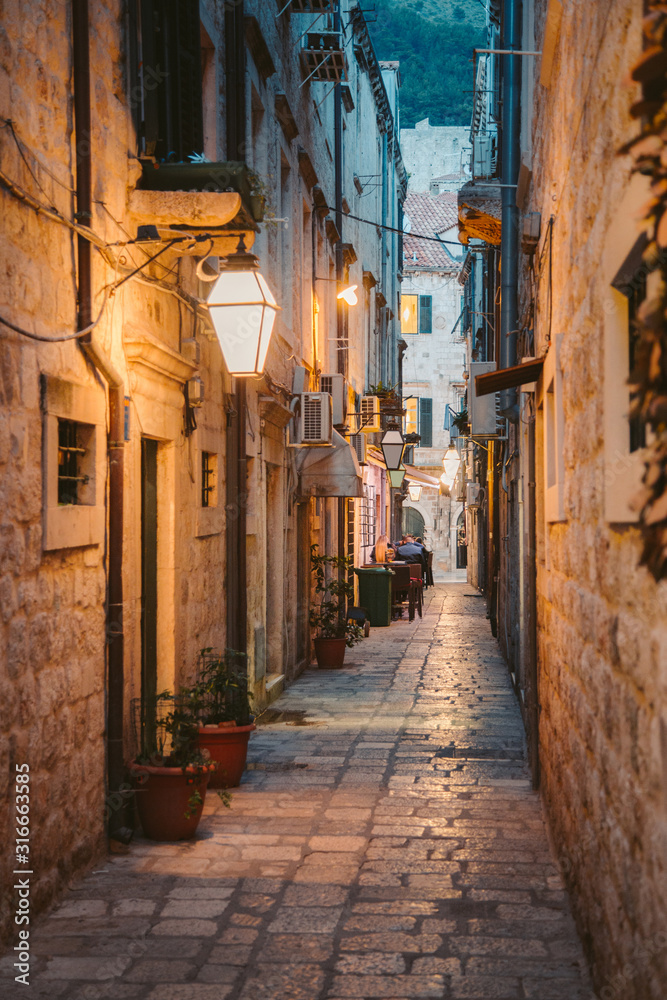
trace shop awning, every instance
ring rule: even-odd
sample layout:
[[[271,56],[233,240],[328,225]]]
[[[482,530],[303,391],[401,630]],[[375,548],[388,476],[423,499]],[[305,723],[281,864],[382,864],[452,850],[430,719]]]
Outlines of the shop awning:
[[[404,465],[406,477],[408,480],[417,484],[437,489],[440,485],[440,481],[436,478],[411,465]]]
[[[302,496],[337,497],[363,497],[363,486],[360,467],[354,449],[344,437],[334,430],[331,446],[301,448],[297,454],[297,467],[299,474],[299,492]]]
[[[541,374],[544,358],[530,360],[508,368],[493,371],[475,376],[475,393],[477,397],[537,381]]]

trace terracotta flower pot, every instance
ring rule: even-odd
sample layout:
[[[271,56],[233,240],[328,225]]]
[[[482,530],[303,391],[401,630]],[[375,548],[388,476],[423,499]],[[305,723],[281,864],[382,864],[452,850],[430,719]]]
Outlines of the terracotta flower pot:
[[[211,788],[226,788],[238,786],[245,768],[250,733],[256,728],[254,723],[244,726],[223,723],[218,726],[210,726],[200,727],[198,731],[199,749],[208,751],[211,759],[217,763],[217,769],[213,772],[209,783]]]
[[[343,667],[346,647],[346,638],[314,638],[315,653],[319,668],[338,668]]]
[[[133,762],[129,767],[136,782],[136,797],[140,820],[145,836],[156,841],[171,841],[193,838],[201,817],[208,783],[212,771],[210,767],[197,768],[191,767],[184,772],[181,767],[157,767]],[[191,805],[190,801],[195,792],[199,792],[201,803]]]

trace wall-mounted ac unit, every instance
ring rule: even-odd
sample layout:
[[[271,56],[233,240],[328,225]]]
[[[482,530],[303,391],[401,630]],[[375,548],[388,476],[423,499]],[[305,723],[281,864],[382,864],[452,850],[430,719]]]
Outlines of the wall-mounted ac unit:
[[[363,433],[373,433],[381,431],[380,407],[379,396],[361,396],[360,408],[359,427],[359,431]]]
[[[330,394],[332,398],[333,425],[340,426],[345,423],[347,412],[347,387],[344,375],[337,373],[332,374],[321,374],[319,388],[321,392]]]
[[[494,166],[493,147],[493,137],[489,135],[476,134],[474,140],[473,179],[482,178],[487,178],[492,176]]]
[[[481,485],[478,483],[468,483],[466,487],[466,504],[468,508],[479,508],[481,505]]]
[[[351,435],[350,439],[350,443],[355,452],[358,461],[360,465],[366,465],[366,453],[367,439],[364,434],[359,433]]]
[[[299,422],[299,443],[303,445],[326,445],[331,444],[333,427],[332,414],[332,396],[328,393],[321,392],[317,393],[301,393],[301,402]]]

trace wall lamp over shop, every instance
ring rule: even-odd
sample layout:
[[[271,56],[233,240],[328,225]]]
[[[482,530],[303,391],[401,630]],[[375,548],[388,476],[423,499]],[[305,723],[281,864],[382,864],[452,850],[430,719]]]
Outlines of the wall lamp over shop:
[[[401,466],[405,444],[403,436],[399,428],[395,425],[389,427],[382,438],[381,446],[387,470],[398,470]]]
[[[231,375],[241,377],[262,375],[276,315],[279,309],[275,299],[259,269],[259,260],[255,255],[247,251],[241,235],[236,251],[227,258],[208,299],[207,303],[213,325],[221,347],[225,363]]]
[[[422,489],[421,485],[414,485],[409,485],[408,490],[409,496],[411,501],[416,503],[420,501],[421,497]]]
[[[353,284],[351,285],[344,285],[337,293],[337,299],[343,301],[349,306],[354,306],[358,304],[358,297],[356,293],[357,284]],[[315,280],[336,282],[342,284],[334,278],[329,278],[316,275]]]

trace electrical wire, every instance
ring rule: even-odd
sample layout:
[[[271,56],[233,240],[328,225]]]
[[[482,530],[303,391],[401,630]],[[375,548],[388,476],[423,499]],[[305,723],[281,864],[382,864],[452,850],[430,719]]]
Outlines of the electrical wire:
[[[350,219],[372,226],[377,229],[381,229],[401,235],[410,237],[410,238],[435,242],[441,245],[449,245],[461,248],[462,244],[457,241],[453,241],[443,240],[437,237],[432,237],[411,232],[407,233],[403,230],[359,217],[350,213],[343,213],[344,217]],[[328,212],[335,212],[335,209],[330,206],[326,206]]]
[[[78,339],[92,331],[97,326],[101,319],[109,296],[107,292],[97,317],[90,325],[78,331],[72,333],[54,336],[47,336],[28,331],[21,327],[0,316],[0,323],[17,333],[27,337],[41,342],[52,343],[63,342]]]

